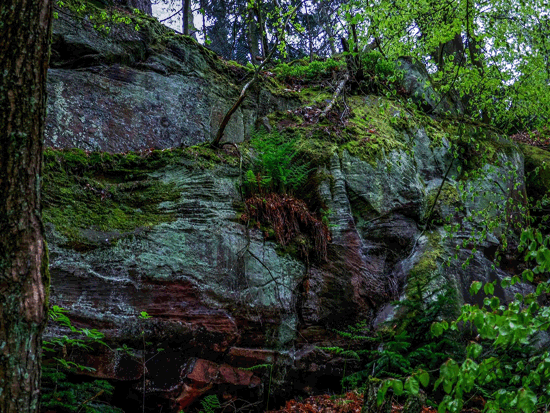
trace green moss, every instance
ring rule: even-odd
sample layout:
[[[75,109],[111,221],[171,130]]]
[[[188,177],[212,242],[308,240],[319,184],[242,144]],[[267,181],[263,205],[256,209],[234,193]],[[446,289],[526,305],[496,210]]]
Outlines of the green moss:
[[[319,61],[317,60],[312,62],[300,61],[294,61],[294,64],[280,63],[274,70],[277,74],[277,78],[287,81],[298,81],[306,79],[313,81],[318,81],[323,78],[331,77],[333,73],[342,69],[345,67],[345,61],[342,59],[338,60],[330,58],[325,61]]]
[[[171,163],[175,154],[168,151],[153,151],[143,155],[132,153],[123,155],[94,153],[88,154],[81,150],[55,151],[49,149],[45,153],[44,185],[43,187],[44,221],[52,224],[59,233],[66,237],[69,245],[78,249],[87,249],[97,246],[98,240],[91,239],[85,232],[89,230],[108,233],[111,240],[139,228],[149,227],[175,219],[172,214],[163,213],[157,208],[161,202],[176,200],[180,195],[174,184],[166,184],[150,176],[149,172]]]
[[[436,197],[439,191],[439,187],[432,189],[426,198],[425,214],[424,219],[430,218],[431,221],[441,225],[444,221],[447,214],[451,208],[460,207],[462,204],[461,198],[455,185],[445,182],[437,199],[436,205],[434,207],[434,202],[436,201]],[[427,215],[432,211],[431,218]]]
[[[303,118],[291,111],[276,111],[271,113],[267,116],[270,124],[275,125],[279,127],[287,129],[287,128],[295,126],[299,126],[304,123]]]
[[[344,131],[347,135],[348,142],[340,146],[341,151],[346,150],[353,155],[376,166],[377,160],[381,159],[390,152],[396,150],[406,150],[410,148],[410,143],[404,131],[414,126],[407,113],[397,103],[381,97],[361,97],[357,96],[351,98],[348,103],[352,114]]]
[[[520,148],[524,155],[524,159],[526,176],[527,192],[529,196],[539,199],[548,194],[550,190],[550,152],[533,146],[521,144]]]
[[[439,273],[439,266],[443,258],[444,253],[444,249],[441,242],[441,236],[436,230],[427,234],[428,241],[422,256],[410,272],[408,278],[405,292],[408,299],[413,300],[419,300],[423,299],[421,295],[424,295],[425,291],[441,277]]]
[[[261,85],[265,87],[275,96],[280,96],[286,98],[298,98],[300,97],[299,93],[295,91],[290,89],[285,85],[281,83],[277,80],[268,76],[266,76],[261,78]]]
[[[42,259],[41,266],[42,281],[45,289],[45,293],[44,308],[46,312],[49,308],[49,304],[50,290],[51,279],[49,269],[49,254],[48,245],[45,239],[44,242],[44,254]]]
[[[328,93],[326,87],[305,87],[299,91],[299,96],[301,101],[305,104],[312,106],[319,104],[323,104],[326,105],[332,98],[332,94]]]
[[[234,147],[228,145],[221,149],[214,149],[207,143],[196,145],[195,146],[187,147],[182,150],[182,154],[184,158],[194,161],[194,166],[204,169],[210,169],[222,164],[224,164],[235,167],[239,166],[240,158],[239,154]],[[239,147],[240,152],[246,151],[246,147]]]
[[[337,152],[338,147],[335,143],[325,140],[319,139],[312,137],[306,137],[302,136],[296,143],[296,149],[301,157],[309,162],[313,166],[319,166],[328,163],[333,154]]]

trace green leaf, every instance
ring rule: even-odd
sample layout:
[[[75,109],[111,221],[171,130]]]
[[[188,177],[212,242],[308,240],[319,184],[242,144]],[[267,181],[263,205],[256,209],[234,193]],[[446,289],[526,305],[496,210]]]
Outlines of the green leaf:
[[[443,333],[444,329],[441,323],[437,322],[434,322],[431,327],[431,333],[436,337],[440,336]]]
[[[395,379],[391,381],[391,386],[394,391],[394,393],[398,396],[402,394],[403,394],[403,384],[401,380]]]
[[[494,284],[492,283],[486,283],[484,287],[484,291],[486,295],[493,295],[494,293]]]
[[[419,380],[423,387],[427,387],[429,383],[430,378],[429,373],[423,370],[421,370],[419,374],[417,376],[418,380]]]
[[[470,294],[473,295],[477,294],[480,289],[482,285],[482,282],[478,281],[473,281],[470,287]]]
[[[477,358],[481,355],[483,348],[480,344],[473,342],[468,345],[467,349],[467,353],[472,359],[476,359]]]
[[[521,388],[518,393],[517,402],[517,406],[525,413],[531,413],[535,411],[535,407],[537,402],[537,396],[533,391],[528,388]]]
[[[392,385],[391,381],[387,380],[381,385],[377,394],[377,406],[381,406],[383,404],[388,388]]]
[[[417,379],[413,376],[409,377],[408,377],[405,383],[404,388],[409,394],[411,394],[415,395],[419,393],[419,383]]]

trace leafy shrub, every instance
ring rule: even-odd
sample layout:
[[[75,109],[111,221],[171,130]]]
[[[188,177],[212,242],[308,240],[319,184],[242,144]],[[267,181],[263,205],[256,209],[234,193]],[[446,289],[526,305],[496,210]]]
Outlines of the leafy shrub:
[[[363,360],[366,364],[364,369],[343,378],[342,383],[343,387],[350,388],[361,387],[369,377],[384,378],[390,377],[401,380],[422,371],[423,381],[430,381],[431,377],[426,375],[428,371],[433,371],[451,356],[460,358],[464,351],[464,347],[458,337],[458,333],[450,331],[439,337],[435,336],[431,330],[432,323],[444,319],[448,319],[456,315],[451,303],[456,301],[456,292],[451,289],[440,290],[433,292],[428,296],[425,291],[428,282],[416,284],[417,292],[409,298],[392,303],[396,309],[396,318],[385,323],[376,333],[374,337],[365,334],[366,326],[359,324],[345,332],[339,331],[339,335],[349,340],[363,343],[363,349],[355,351],[348,350],[340,354],[344,349],[338,348],[337,354]]]
[[[383,79],[389,79],[397,73],[397,67],[394,61],[389,60],[383,57],[381,53],[377,51],[370,51],[370,52],[362,54],[361,57],[362,64],[364,69],[373,74]]]
[[[498,297],[494,295],[496,281],[484,285],[479,281],[473,281],[469,294],[476,295],[482,288],[486,296],[482,307],[466,304],[462,308],[461,313],[457,320],[451,323],[444,321],[432,323],[431,331],[437,337],[449,331],[457,331],[465,326],[475,330],[478,334],[477,339],[469,344],[466,349],[467,357],[462,361],[450,358],[440,365],[438,378],[434,385],[434,391],[441,387],[445,394],[439,405],[438,412],[459,413],[467,400],[477,394],[482,395],[486,400],[483,412],[498,413],[508,413],[517,412],[530,413],[546,409],[550,403],[550,352],[547,347],[538,349],[531,345],[540,338],[540,334],[550,328],[550,307],[539,304],[539,298],[550,292],[549,281],[539,283],[535,292],[524,296],[518,292],[508,305],[502,305]],[[522,280],[532,282],[534,275],[550,270],[550,237],[543,238],[540,232],[529,229],[522,233],[520,249],[527,249],[527,260],[534,260],[536,263],[533,269],[524,271]],[[392,379],[386,381],[380,390],[378,401],[381,405],[387,389],[391,387],[397,392],[418,393],[418,385],[403,388],[403,383],[399,380]],[[503,289],[522,281],[518,275],[501,280],[500,285]],[[412,375],[408,380],[416,380]]]
[[[123,410],[112,406],[101,400],[106,396],[111,396],[114,388],[110,383],[105,380],[84,381],[79,383],[72,379],[63,371],[58,368],[50,367],[44,367],[42,372],[41,391],[41,405],[42,411],[54,410],[58,412],[108,413],[123,413]]]

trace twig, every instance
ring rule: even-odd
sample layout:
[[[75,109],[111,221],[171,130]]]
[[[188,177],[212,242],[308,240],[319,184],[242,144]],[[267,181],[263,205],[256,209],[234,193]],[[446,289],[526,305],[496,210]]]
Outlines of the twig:
[[[99,392],[82,403],[80,405],[78,409],[78,411],[87,404],[103,394],[104,392],[104,390],[100,390]]]

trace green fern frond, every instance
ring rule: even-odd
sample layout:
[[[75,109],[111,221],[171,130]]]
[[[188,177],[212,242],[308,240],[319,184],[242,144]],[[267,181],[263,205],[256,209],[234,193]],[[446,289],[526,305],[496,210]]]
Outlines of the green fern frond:
[[[200,413],[215,413],[215,410],[221,408],[221,405],[217,395],[208,395],[201,400],[201,409]]]
[[[245,368],[241,368],[241,370],[252,371],[258,370],[264,368],[268,368],[270,369],[274,366],[271,364],[260,364]]]

